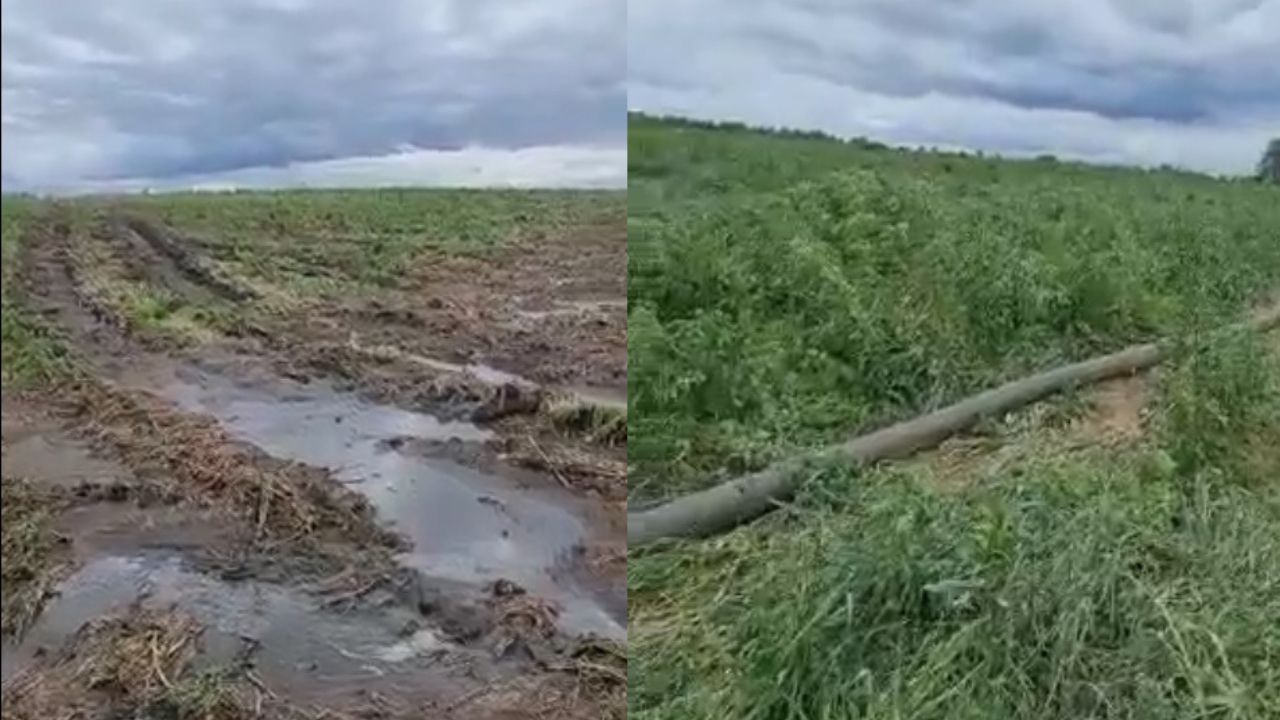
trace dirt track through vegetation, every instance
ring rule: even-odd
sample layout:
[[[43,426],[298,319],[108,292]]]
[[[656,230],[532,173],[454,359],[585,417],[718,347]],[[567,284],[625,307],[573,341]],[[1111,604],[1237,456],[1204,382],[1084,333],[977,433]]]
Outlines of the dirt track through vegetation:
[[[473,347],[444,352],[435,363],[406,361],[422,347],[397,340],[433,332],[418,311],[364,314],[319,298],[265,299],[163,224],[122,212],[53,208],[28,227],[21,263],[25,302],[72,352],[76,368],[60,386],[5,396],[5,484],[39,489],[30,532],[46,534],[52,548],[32,570],[46,585],[28,599],[29,618],[4,648],[5,696],[19,718],[50,709],[41,682],[70,682],[59,665],[95,618],[166,612],[200,629],[195,668],[222,668],[231,694],[268,687],[280,717],[320,711],[387,713],[387,717],[532,717],[547,712],[582,718],[620,712],[625,691],[624,485],[619,437],[625,440],[625,411],[554,388],[604,379],[589,357],[566,360],[573,369],[549,372],[557,352],[549,343],[531,374],[546,386],[509,374],[484,374]],[[377,336],[389,358],[358,347],[357,330]],[[397,302],[416,307],[412,293],[396,291]]]

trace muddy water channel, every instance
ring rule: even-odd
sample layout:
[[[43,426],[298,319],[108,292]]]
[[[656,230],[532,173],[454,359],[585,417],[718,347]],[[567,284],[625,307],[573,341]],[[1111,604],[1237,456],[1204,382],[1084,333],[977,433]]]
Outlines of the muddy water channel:
[[[585,543],[606,533],[584,501],[535,477],[520,478],[516,473],[486,474],[441,457],[433,458],[409,452],[424,443],[483,443],[490,433],[468,422],[440,422],[434,417],[370,403],[354,395],[337,392],[320,382],[302,384],[281,380],[238,383],[206,369],[170,368],[157,391],[187,411],[213,415],[234,438],[254,444],[273,456],[331,469],[338,479],[368,498],[385,521],[410,540],[414,548],[400,560],[430,579],[479,587],[501,580],[513,581],[531,593],[560,605],[560,629],[571,634],[592,633],[613,639],[624,637],[625,601],[616,600],[624,591],[590,582],[576,568]]]
[[[375,689],[408,697],[436,697],[456,695],[475,683],[498,678],[480,655],[450,643],[428,627],[405,633],[408,619],[405,614],[360,612],[345,614],[320,609],[312,597],[288,587],[258,582],[227,582],[189,568],[178,552],[137,546],[97,555],[84,564],[59,587],[60,597],[51,604],[19,645],[3,648],[3,676],[5,680],[34,660],[37,654],[62,646],[86,621],[117,611],[137,601],[157,607],[177,606],[204,624],[201,664],[210,667],[227,665],[248,657],[275,692],[320,703],[340,702],[356,688]]]
[[[397,560],[417,572],[422,593],[465,605],[482,603],[498,580],[512,583],[558,608],[557,627],[564,635],[626,639],[624,580],[604,581],[585,568],[584,547],[612,533],[598,508],[544,478],[489,462],[483,471],[456,462],[460,449],[481,447],[491,434],[481,427],[374,404],[321,382],[302,383],[210,364],[200,366],[150,359],[110,373],[119,384],[163,397],[182,410],[214,417],[228,434],[275,457],[329,469],[340,482],[369,499],[381,521],[408,539],[411,547]],[[202,662],[222,664],[250,655],[264,680],[277,691],[321,703],[371,689],[403,698],[456,697],[517,670],[494,662],[488,648],[468,645],[409,605],[392,603],[341,612],[328,608],[307,588],[205,573],[193,559],[227,529],[184,510],[120,502],[74,506],[59,517],[59,530],[73,541],[74,570],[57,585],[56,595],[18,643],[3,646],[3,676],[6,681],[44,653],[62,647],[87,622],[135,602],[179,607],[205,625]],[[52,487],[127,479],[129,471],[94,456],[85,445],[48,426],[13,427],[6,421],[5,476],[26,477]]]

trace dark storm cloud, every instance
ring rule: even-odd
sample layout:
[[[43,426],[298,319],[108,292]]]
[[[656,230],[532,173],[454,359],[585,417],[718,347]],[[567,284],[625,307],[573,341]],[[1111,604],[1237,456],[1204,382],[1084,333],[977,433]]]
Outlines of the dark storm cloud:
[[[750,2],[655,0],[631,6],[631,106],[660,112],[733,117],[747,121],[816,127],[839,133],[870,134],[900,142],[928,142],[1002,150],[1058,152],[1121,162],[1176,162],[1210,170],[1244,171],[1262,147],[1259,140],[1280,126],[1280,1],[1078,0],[1067,5],[1039,0],[754,0]],[[672,46],[694,49],[688,54],[670,52]]]
[[[394,0],[373,3],[315,0],[168,2],[140,0],[74,4],[6,0],[3,9],[4,174],[7,185],[43,186],[138,177],[158,178],[388,154],[400,151],[482,147],[513,150],[550,146],[621,146],[625,136],[625,3],[620,0]]]

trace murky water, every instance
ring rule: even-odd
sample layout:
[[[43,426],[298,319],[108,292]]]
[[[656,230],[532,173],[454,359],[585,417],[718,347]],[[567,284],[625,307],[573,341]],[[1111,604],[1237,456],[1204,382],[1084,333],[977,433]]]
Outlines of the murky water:
[[[396,439],[483,441],[488,432],[464,422],[442,422],[430,416],[370,403],[354,395],[336,392],[321,383],[272,382],[271,389],[235,383],[224,377],[192,368],[173,371],[159,392],[186,410],[213,415],[235,438],[254,444],[273,456],[331,468],[338,479],[369,498],[383,519],[411,540],[414,548],[402,561],[427,576],[479,586],[504,578],[562,606],[561,629],[571,633],[591,633],[619,639],[625,634],[625,616],[597,601],[599,589],[584,587],[566,569],[574,564],[576,552],[593,531],[581,501],[564,491],[523,487],[511,479],[482,473],[451,462],[395,452],[386,441]]]
[[[171,506],[137,507],[130,503],[98,503],[70,508],[58,518],[59,531],[75,536],[76,571],[59,583],[56,595],[17,644],[5,643],[0,654],[0,675],[5,681],[30,665],[40,653],[62,649],[87,621],[117,614],[134,603],[160,610],[172,608],[193,616],[203,627],[198,667],[222,667],[247,657],[272,690],[322,703],[340,703],[355,693],[373,690],[398,697],[455,697],[510,670],[491,663],[483,648],[467,648],[454,643],[410,609],[396,606],[342,613],[322,608],[314,596],[299,588],[257,581],[228,581],[190,566],[194,550],[220,545],[220,537],[235,531],[216,516]]]
[[[128,385],[160,394],[185,410],[211,415],[233,436],[278,457],[331,468],[338,479],[369,498],[383,519],[410,539],[414,548],[400,560],[423,574],[426,581],[467,602],[484,596],[490,582],[509,579],[562,608],[558,624],[565,633],[625,639],[625,587],[601,583],[583,570],[578,552],[586,540],[605,535],[582,500],[556,487],[530,487],[515,478],[486,474],[449,461],[396,450],[406,440],[482,442],[491,435],[477,426],[373,404],[320,383],[304,384],[271,378],[252,383],[236,382],[216,372],[155,362],[124,368],[118,376]],[[60,649],[88,620],[118,611],[140,598],[153,607],[177,606],[204,624],[202,663],[219,664],[231,661],[251,643],[257,671],[275,691],[320,702],[339,701],[361,688],[399,697],[456,697],[504,670],[493,664],[485,649],[459,646],[408,607],[344,614],[323,609],[305,590],[259,581],[228,582],[186,564],[203,548],[222,545],[230,528],[193,510],[171,507],[138,508],[130,503],[98,503],[70,508],[58,517],[59,530],[72,538],[78,569],[56,587],[58,593],[18,644],[3,644],[1,675],[7,680],[43,651]],[[52,428],[5,420],[4,472],[58,485],[129,478],[126,469],[95,457],[85,445]]]
[[[48,485],[71,487],[87,482],[104,483],[122,478],[125,474],[114,464],[94,457],[85,444],[57,434],[40,432],[27,435],[7,441],[2,462],[3,476],[31,478]]]
[[[0,432],[4,439],[3,457],[0,461],[0,471],[6,477],[25,478],[42,485],[71,487],[84,483],[104,483],[125,478],[129,473],[116,464],[94,456],[87,443],[75,439],[62,432],[58,424],[20,401],[11,402],[7,398],[0,416]]]
[[[144,552],[125,555],[104,555],[90,561],[59,585],[59,597],[50,604],[19,645],[4,645],[2,674],[5,680],[30,663],[37,653],[62,647],[87,620],[115,612],[139,600],[148,606],[162,609],[176,605],[203,624],[201,664],[224,665],[247,653],[261,674],[277,692],[296,692],[320,701],[326,694],[335,699],[357,688],[389,689],[412,682],[412,692],[439,696],[458,692],[468,683],[465,673],[452,671],[467,664],[470,653],[425,629],[402,637],[405,620],[386,613],[345,615],[318,610],[314,598],[278,585],[250,582],[228,583],[186,568],[178,555],[162,552]],[[423,674],[424,666],[436,671]]]

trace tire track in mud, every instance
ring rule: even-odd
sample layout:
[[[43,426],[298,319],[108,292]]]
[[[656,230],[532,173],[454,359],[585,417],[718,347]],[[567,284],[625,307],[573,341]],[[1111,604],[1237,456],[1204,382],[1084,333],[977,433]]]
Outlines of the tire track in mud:
[[[131,343],[123,329],[125,322],[99,299],[86,295],[66,242],[71,228],[55,223],[50,231],[25,244],[24,276],[31,279],[26,293],[88,365],[80,377],[45,399],[62,417],[70,419],[79,435],[91,438],[98,450],[120,457],[144,479],[183,483],[185,493],[197,492],[230,503],[233,508],[254,510],[261,533],[280,527],[282,537],[308,534],[314,530],[334,528],[349,540],[396,548],[391,535],[377,528],[367,504],[361,508],[360,497],[331,481],[322,470],[277,460],[247,444],[232,440],[209,419],[176,412],[162,400],[103,378],[158,360]]]
[[[393,345],[365,346],[354,329],[340,342],[329,340],[317,330],[313,315],[324,315],[326,307],[299,309],[296,321],[277,328],[265,317],[244,323],[233,332],[238,339],[253,346],[252,353],[271,353],[279,374],[303,380],[314,375],[349,383],[375,401],[395,404],[405,409],[490,424],[515,416],[535,417],[549,407],[559,409],[568,426],[574,427],[601,416],[608,416],[606,433],[598,438],[588,432],[588,440],[604,439],[607,447],[626,443],[626,393],[583,386],[556,387],[478,363],[455,363],[420,355]],[[136,277],[172,292],[195,307],[215,298],[241,304],[256,298],[255,292],[212,270],[210,261],[190,250],[172,231],[133,216],[108,215],[96,228],[94,238],[108,246],[117,260]],[[398,326],[404,314],[417,321],[415,333],[428,324],[408,310],[393,312],[374,302],[374,318],[356,313],[361,334],[389,322],[395,338],[407,329]],[[539,468],[537,454],[526,454],[525,463]],[[605,478],[617,475],[608,467],[601,469]],[[101,301],[102,314],[111,314]],[[122,317],[116,324],[128,325]]]
[[[390,337],[403,339],[402,315],[418,320],[419,332],[429,325],[410,311],[394,312],[373,301],[376,317],[352,326],[348,335],[335,340],[323,328],[331,319],[327,305],[299,309],[291,319],[279,322],[269,314],[257,316],[241,324],[235,335],[254,355],[270,358],[277,375],[306,382],[318,377],[355,390],[369,400],[450,419],[463,419],[493,428],[500,435],[501,454],[509,463],[554,477],[578,493],[602,497],[612,504],[625,499],[626,395],[580,387],[559,388],[536,383],[526,378],[476,363],[459,364],[422,356],[393,345],[365,346],[358,336],[390,321]],[[169,250],[157,251],[146,265],[163,264],[163,255],[181,255],[197,266],[209,264],[168,235],[152,233]],[[128,241],[108,231],[105,236],[119,254],[128,254]],[[180,273],[155,271],[161,282]],[[625,522],[619,505],[617,524]],[[193,303],[202,293],[187,294]],[[182,294],[176,282],[169,287]]]
[[[250,288],[234,282],[216,271],[200,256],[187,249],[188,241],[176,239],[172,230],[162,228],[138,217],[129,216],[115,219],[117,233],[131,233],[141,239],[157,253],[167,259],[182,277],[197,287],[204,288],[229,301],[240,302],[256,299],[257,293]]]
[[[163,503],[190,502],[227,508],[246,534],[234,563],[213,566],[216,576],[288,590],[342,566],[358,568],[327,591],[331,601],[358,610],[377,604],[411,608],[418,628],[406,627],[405,636],[387,646],[381,660],[450,654],[464,657],[487,678],[462,678],[458,687],[441,695],[484,698],[495,677],[542,692],[571,680],[581,668],[575,658],[598,655],[594,641],[574,641],[557,632],[555,611],[516,585],[495,584],[483,593],[457,591],[391,565],[389,551],[397,546],[396,536],[378,524],[364,495],[341,486],[331,471],[274,457],[230,435],[205,413],[175,410],[169,401],[117,380],[120,376],[147,374],[146,365],[173,366],[175,361],[150,352],[128,336],[127,323],[105,301],[89,292],[69,246],[72,227],[56,218],[38,227],[36,241],[25,243],[23,261],[28,295],[86,362],[88,374],[47,399],[50,409],[96,449],[120,460],[135,476],[121,490],[131,498],[159,495]],[[205,295],[200,275],[158,265],[145,277],[191,299]],[[626,690],[605,673],[603,690],[587,704],[617,704],[616,694]],[[113,234],[112,252],[126,255],[143,244]],[[205,574],[170,576],[169,585],[199,585],[196,579],[215,577]],[[148,241],[149,261],[169,256]],[[214,581],[211,598],[227,590]]]
[[[620,529],[624,520],[626,415],[624,398],[594,397],[539,386],[522,378],[480,366],[462,366],[423,358],[388,347],[364,348],[352,338],[341,344],[314,341],[306,331],[296,335],[287,328],[264,327],[251,318],[229,341],[234,345],[214,350],[268,364],[276,375],[308,384],[316,377],[333,380],[338,388],[355,390],[369,400],[443,418],[483,423],[499,434],[494,447],[509,464],[549,475],[578,493],[604,499],[618,515],[613,522]],[[101,360],[108,368],[121,366],[120,358],[133,351],[119,346],[125,334],[167,355],[181,352],[173,344],[130,329],[128,319],[113,309],[109,301],[86,291],[86,283],[64,241],[43,244],[48,250],[43,262],[36,262],[32,275],[43,275],[37,286],[52,289],[55,308],[75,310],[72,325],[80,339],[113,345]],[[183,275],[165,267],[164,257],[133,236],[123,236],[111,229],[122,224],[114,215],[95,225],[94,240],[106,243],[121,266],[138,266],[137,273],[197,304],[207,293],[182,290],[189,282],[172,280]],[[103,335],[95,330],[102,321],[118,331]],[[130,255],[141,244],[142,260]]]

